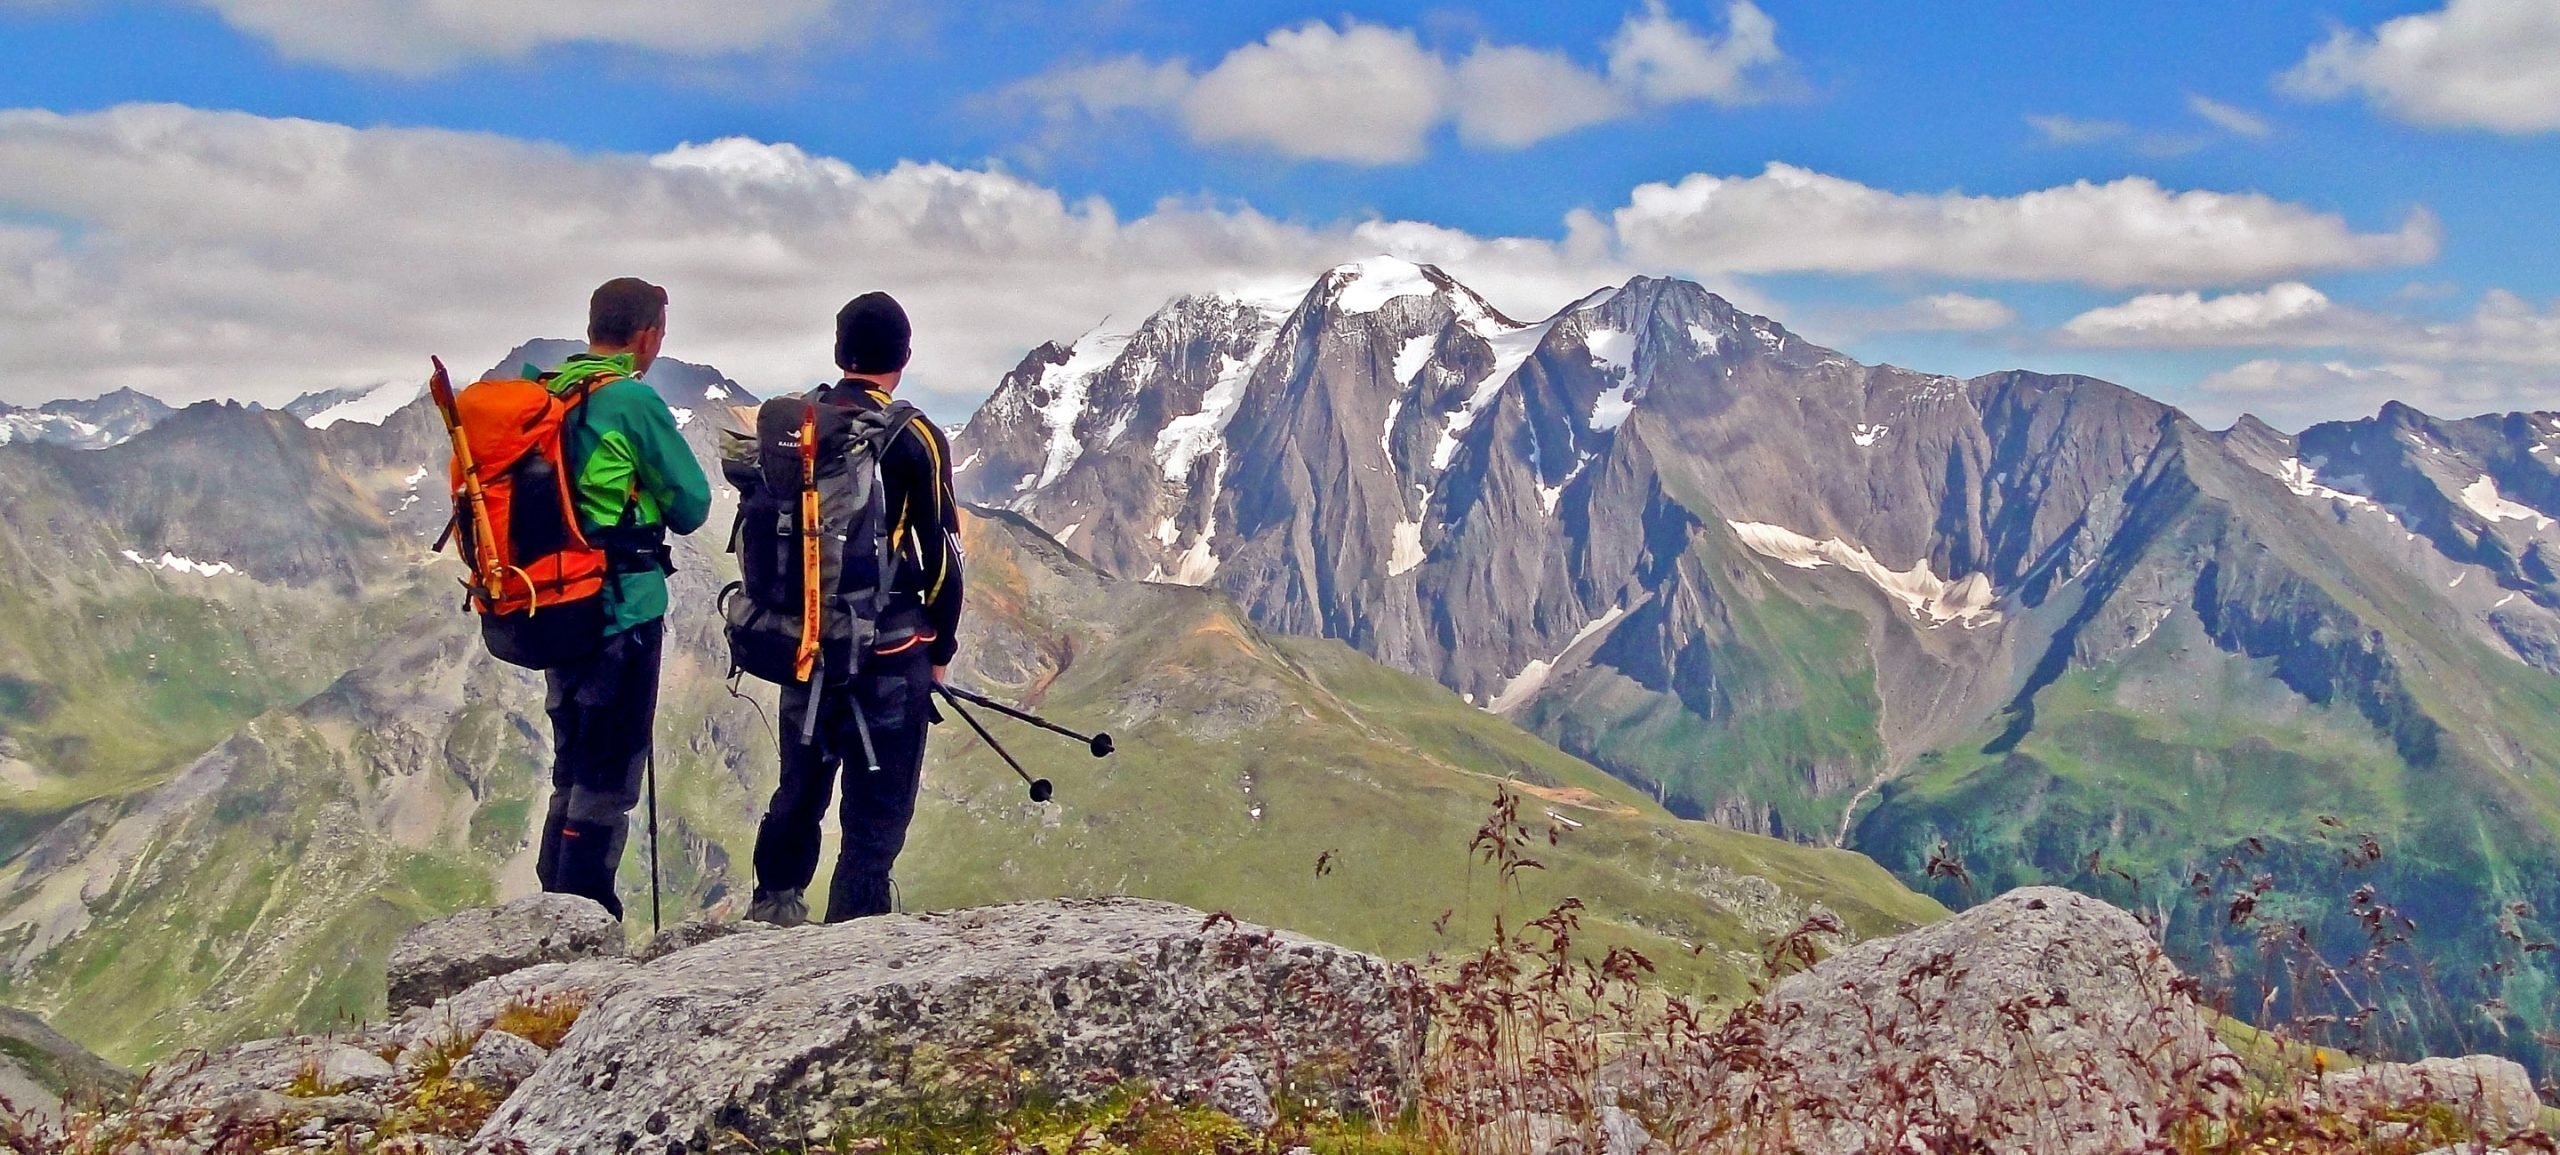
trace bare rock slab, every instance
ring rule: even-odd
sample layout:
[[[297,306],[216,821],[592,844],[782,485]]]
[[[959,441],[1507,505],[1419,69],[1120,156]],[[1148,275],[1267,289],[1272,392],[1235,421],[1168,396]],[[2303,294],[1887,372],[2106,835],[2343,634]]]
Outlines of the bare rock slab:
[[[622,991],[586,1013],[546,1063],[498,1110],[475,1143],[520,1142],[533,1153],[778,1148],[828,1140],[866,1118],[912,1106],[961,1106],[993,1091],[991,1082],[1074,1100],[1102,1093],[1116,1080],[1143,1079],[1199,1102],[1240,1078],[1239,1057],[1266,1088],[1326,1096],[1345,1109],[1395,1111],[1411,1094],[1427,1021],[1419,979],[1409,967],[1294,935],[1214,920],[1186,907],[1135,899],[1038,902],[730,936],[641,967]]]
[[[259,1094],[315,1090],[324,1095],[372,1089],[393,1079],[393,1065],[373,1053],[340,1039],[311,1036],[258,1040],[211,1053],[184,1056],[155,1070],[140,1090],[139,1100],[157,1109],[203,1109],[231,1115],[242,1101],[258,1099]]]
[[[495,907],[470,910],[417,926],[401,938],[390,957],[387,975],[389,1004],[393,1010],[427,1005],[481,981],[541,964],[622,955],[626,950],[623,927],[599,904],[579,896],[539,893]]]

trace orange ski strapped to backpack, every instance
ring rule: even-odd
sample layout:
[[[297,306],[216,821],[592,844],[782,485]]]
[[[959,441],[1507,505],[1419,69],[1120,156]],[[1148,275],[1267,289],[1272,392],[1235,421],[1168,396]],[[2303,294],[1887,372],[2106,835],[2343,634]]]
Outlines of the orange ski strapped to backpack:
[[[602,596],[609,568],[605,551],[589,542],[579,524],[566,441],[566,423],[593,385],[557,397],[540,381],[518,379],[477,381],[456,394],[439,359],[429,388],[452,439],[451,484],[455,510],[450,529],[472,571],[466,581],[469,608],[481,617],[484,639],[495,657],[527,668],[552,669],[587,655],[600,644],[606,619]]]

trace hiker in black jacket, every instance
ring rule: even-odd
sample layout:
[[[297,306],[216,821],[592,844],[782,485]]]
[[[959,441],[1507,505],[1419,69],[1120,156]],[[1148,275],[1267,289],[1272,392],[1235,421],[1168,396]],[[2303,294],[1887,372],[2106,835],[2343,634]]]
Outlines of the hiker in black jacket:
[[[812,743],[800,743],[811,695],[805,683],[781,688],[781,781],[760,824],[754,855],[756,887],[747,918],[787,926],[807,921],[805,891],[816,870],[822,818],[840,774],[842,843],[824,920],[836,922],[890,911],[890,874],[914,813],[929,721],[936,720],[930,697],[956,652],[963,593],[959,524],[946,436],[928,421],[917,418],[880,453],[886,524],[899,561],[893,599],[880,618],[878,638],[851,678],[824,684]],[[889,405],[910,356],[911,327],[902,307],[885,293],[868,293],[847,304],[837,316],[836,361],[844,376],[817,396],[823,402],[869,411]],[[865,767],[855,710],[857,702],[880,767],[875,774]]]

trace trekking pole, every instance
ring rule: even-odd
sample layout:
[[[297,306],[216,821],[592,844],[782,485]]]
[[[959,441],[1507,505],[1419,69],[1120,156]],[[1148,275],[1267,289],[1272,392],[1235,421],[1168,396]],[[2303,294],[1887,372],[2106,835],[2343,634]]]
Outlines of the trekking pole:
[[[973,692],[937,684],[936,688],[947,697],[957,697],[1016,719],[1087,744],[1094,757],[1101,758],[1112,754],[1116,748],[1109,733],[1084,734],[1059,725],[1037,715],[1005,704]]]
[[[1024,769],[961,704],[960,693],[938,683],[934,687],[935,691],[941,693],[968,726],[998,754],[1028,786],[1031,800],[1036,803],[1045,803],[1053,796],[1052,784],[1046,779],[1034,779]]]
[[[653,937],[662,933],[660,905],[660,874],[659,831],[654,763],[654,747],[646,755],[645,769],[647,808],[649,831],[650,888]]]

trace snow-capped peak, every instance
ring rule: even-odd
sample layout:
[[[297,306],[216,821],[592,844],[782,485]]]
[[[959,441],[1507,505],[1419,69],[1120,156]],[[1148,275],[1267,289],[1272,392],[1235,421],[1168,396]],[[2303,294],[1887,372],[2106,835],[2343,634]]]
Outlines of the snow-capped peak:
[[[419,383],[395,381],[382,384],[355,396],[340,401],[305,418],[305,424],[314,429],[325,429],[342,421],[378,426],[419,397],[424,389]]]
[[[1343,314],[1362,314],[1376,311],[1391,300],[1407,296],[1431,296],[1442,292],[1445,276],[1435,276],[1436,271],[1398,257],[1380,256],[1337,266],[1326,274],[1326,281],[1334,287],[1334,305]]]

